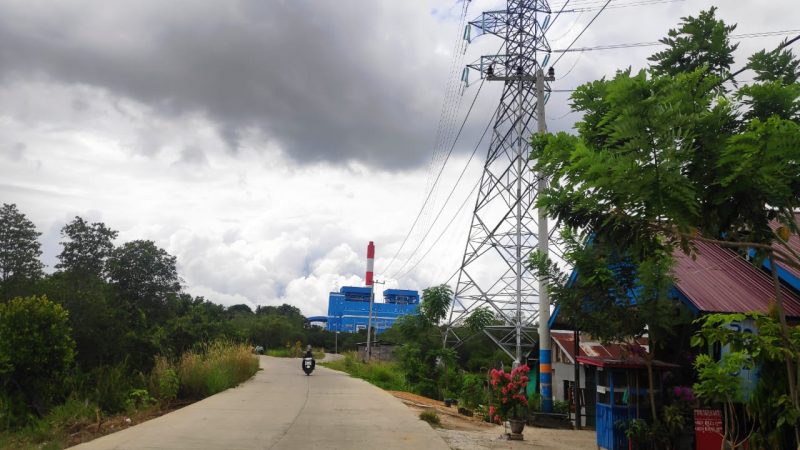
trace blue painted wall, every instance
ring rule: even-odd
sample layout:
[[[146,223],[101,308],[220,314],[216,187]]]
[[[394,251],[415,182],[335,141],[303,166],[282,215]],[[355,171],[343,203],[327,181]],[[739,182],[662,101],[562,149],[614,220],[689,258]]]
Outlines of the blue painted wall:
[[[337,292],[331,292],[329,296],[327,327],[328,331],[356,332],[360,329],[366,329],[368,323],[370,288],[344,286]],[[373,302],[373,326],[378,334],[391,327],[399,317],[410,314],[417,314],[420,298],[418,292],[412,290],[388,289],[384,291],[383,302]]]

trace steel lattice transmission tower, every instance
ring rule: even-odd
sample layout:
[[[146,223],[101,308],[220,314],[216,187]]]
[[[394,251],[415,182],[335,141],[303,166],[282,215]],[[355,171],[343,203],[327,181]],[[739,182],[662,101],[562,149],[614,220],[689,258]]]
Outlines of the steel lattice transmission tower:
[[[484,168],[449,318],[445,341],[447,345],[458,346],[461,341],[457,328],[478,307],[488,307],[503,325],[489,326],[483,331],[518,363],[523,359],[526,348],[531,348],[538,339],[532,327],[539,317],[539,287],[537,278],[527,267],[527,258],[537,247],[546,249],[549,236],[546,217],[541,221],[534,206],[537,192],[544,186],[532,170],[529,142],[537,127],[537,73],[542,79],[539,84],[552,79],[552,74],[546,78],[541,74],[551,52],[545,33],[552,13],[546,0],[508,0],[506,10],[484,12],[477,20],[469,22],[469,29],[499,37],[504,41],[502,54],[484,56],[466,67],[479,72],[484,80],[503,82],[503,87]],[[545,318],[550,315],[546,306]],[[542,121],[538,128],[544,130]],[[540,96],[544,89],[540,86]]]

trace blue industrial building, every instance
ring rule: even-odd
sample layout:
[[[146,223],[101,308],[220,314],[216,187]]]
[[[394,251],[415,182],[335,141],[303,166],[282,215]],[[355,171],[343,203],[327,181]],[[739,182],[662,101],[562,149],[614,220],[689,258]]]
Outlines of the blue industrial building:
[[[330,292],[326,329],[330,331],[355,332],[368,328],[369,301],[372,292],[369,287],[354,287],[346,286],[340,288],[339,292]],[[384,331],[391,327],[398,318],[405,315],[416,314],[420,299],[418,292],[413,290],[387,289],[383,291],[383,302],[373,302],[372,324],[377,333]]]

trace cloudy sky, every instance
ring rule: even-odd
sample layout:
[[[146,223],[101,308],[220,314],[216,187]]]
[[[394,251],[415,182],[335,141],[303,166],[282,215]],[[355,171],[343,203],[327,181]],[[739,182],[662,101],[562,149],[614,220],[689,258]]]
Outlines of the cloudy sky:
[[[416,289],[447,281],[459,264],[471,212],[470,201],[458,212],[479,173],[485,144],[467,167],[465,177],[436,225],[433,220],[466,162],[499,97],[499,86],[484,86],[429,205],[396,261],[391,263],[421,206],[441,163],[442,139],[437,137],[444,103],[460,105],[457,112],[446,114],[444,123],[458,125],[475,94],[476,84],[462,90],[447,82],[460,77],[460,65],[496,50],[499,43],[488,36],[473,41],[463,54],[457,53],[462,3],[454,0],[385,0],[83,1],[0,0],[0,202],[14,203],[35,222],[41,233],[45,261],[52,269],[59,251],[59,229],[76,214],[120,230],[119,242],[150,238],[176,256],[187,291],[224,304],[294,304],[310,315],[326,313],[327,293],[343,285],[363,285],[366,245],[372,239],[377,245],[376,270],[387,286]],[[628,7],[634,0],[614,0],[574,46],[656,41],[683,17],[713,5],[708,1],[672,1]],[[652,48],[570,53],[558,63],[554,89],[568,89],[628,66],[643,67]],[[719,17],[739,25],[735,34],[797,29],[800,25],[794,1],[719,1]],[[565,48],[584,28],[596,11],[564,13],[549,31],[552,49]],[[568,94],[554,93],[548,104],[550,130],[569,130],[577,117],[568,109]],[[739,52],[740,62],[752,51],[776,45],[783,36],[743,39]],[[494,0],[472,0],[467,17],[504,4]],[[590,9],[603,4],[595,0],[572,0],[572,7]],[[424,231],[434,224],[428,239],[419,246]]]

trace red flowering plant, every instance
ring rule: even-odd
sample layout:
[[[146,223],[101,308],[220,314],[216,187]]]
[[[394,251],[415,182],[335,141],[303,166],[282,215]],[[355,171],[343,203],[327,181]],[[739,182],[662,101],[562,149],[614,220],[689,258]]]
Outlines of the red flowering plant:
[[[489,374],[489,385],[491,396],[489,411],[489,417],[490,421],[499,424],[508,419],[520,419],[524,418],[527,410],[528,403],[526,395],[526,388],[529,380],[528,375],[529,369],[526,365],[522,365],[508,373],[503,370],[492,369]]]

